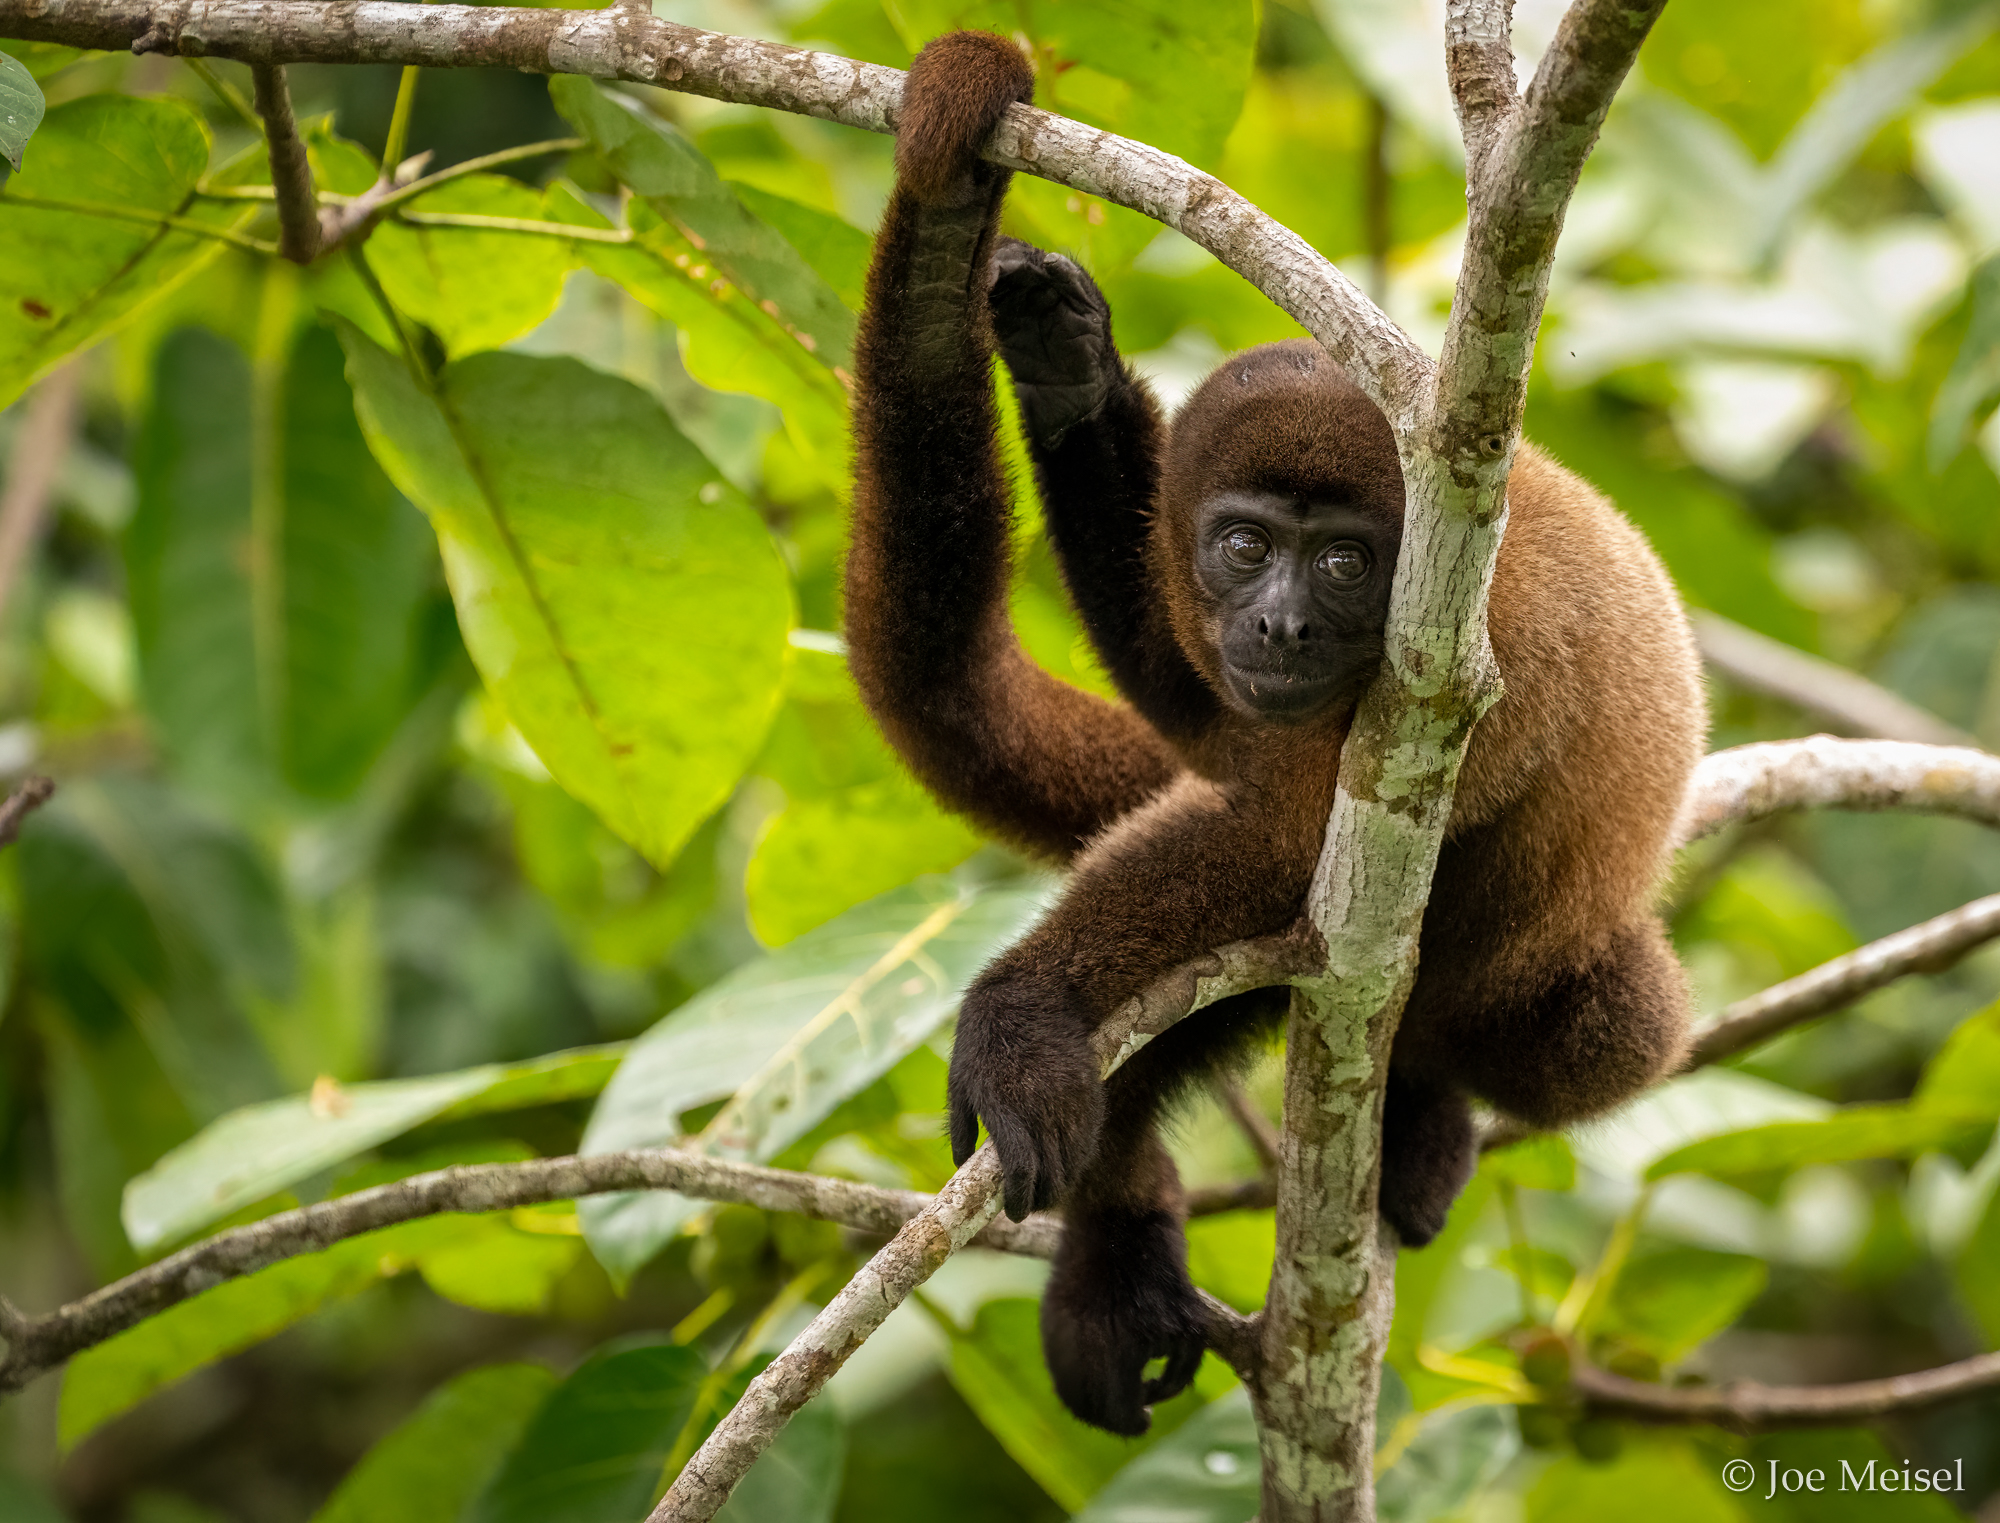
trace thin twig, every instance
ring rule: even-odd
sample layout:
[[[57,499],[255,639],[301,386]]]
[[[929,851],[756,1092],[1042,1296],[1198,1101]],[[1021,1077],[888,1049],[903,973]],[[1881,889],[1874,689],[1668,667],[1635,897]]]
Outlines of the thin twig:
[[[1573,1365],[1572,1378],[1576,1391],[1592,1410],[1651,1422],[1711,1424],[1740,1431],[1826,1424],[1849,1424],[1890,1414],[1914,1411],[2000,1387],[2000,1352],[1991,1352],[1921,1372],[1868,1381],[1811,1386],[1767,1386],[1746,1380],[1719,1387],[1666,1386],[1628,1379],[1580,1361]]]
[[[1281,1145],[1278,1133],[1262,1110],[1252,1101],[1236,1081],[1227,1079],[1218,1086],[1219,1096],[1238,1128],[1256,1153],[1263,1168],[1267,1173],[1277,1170],[1281,1155]]]
[[[56,790],[56,784],[46,776],[30,775],[0,804],[0,848],[14,844],[29,814],[47,802]]]
[[[0,494],[0,613],[4,613],[13,591],[40,537],[54,501],[56,481],[73,442],[78,423],[81,363],[73,358],[46,376],[29,395],[22,407]]]
[[[1690,616],[1703,657],[1709,665],[1742,687],[1788,702],[1845,734],[1950,746],[1977,746],[1975,737],[1847,668],[1791,647],[1706,610],[1692,609]]]
[[[377,210],[384,211],[396,207],[450,181],[501,166],[555,153],[573,151],[586,145],[581,138],[569,137],[537,142],[497,151],[462,161],[445,169],[402,185],[377,203]]]
[[[189,57],[182,60],[226,106],[254,131],[263,132],[264,125],[251,104],[238,89],[203,59],[195,57]]]
[[[280,256],[300,265],[309,264],[321,248],[321,227],[308,154],[296,125],[283,65],[257,62],[251,66],[255,96],[254,106],[264,125],[270,174],[277,206],[280,229],[278,249]]]

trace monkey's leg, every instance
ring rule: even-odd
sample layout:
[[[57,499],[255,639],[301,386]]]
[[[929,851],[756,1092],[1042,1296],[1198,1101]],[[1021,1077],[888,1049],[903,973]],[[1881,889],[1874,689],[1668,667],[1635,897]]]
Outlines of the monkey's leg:
[[[1678,1067],[1686,1054],[1688,998],[1685,976],[1668,943],[1661,922],[1650,917],[1620,929],[1600,955],[1563,970],[1539,990],[1518,1002],[1503,1002],[1446,1029],[1457,1075],[1468,1088],[1511,1116],[1537,1127],[1558,1127],[1604,1111],[1638,1093]]]
[[[1150,1425],[1146,1407],[1180,1393],[1193,1378],[1205,1348],[1203,1306],[1187,1272],[1183,1201],[1177,1172],[1156,1132],[1157,1115],[1178,1089],[1229,1065],[1259,1033],[1270,1029],[1287,1008],[1288,990],[1278,987],[1224,1000],[1190,1017],[1143,1049],[1106,1084],[1107,1115],[1098,1152],[1064,1205],[1065,1229],[1041,1308],[1044,1354],[1058,1393],[1077,1418],[1116,1433],[1136,1436]],[[1162,1373],[1148,1380],[1144,1369],[1154,1359],[1166,1360]]]
[[[1466,1097],[1456,1089],[1403,1075],[1392,1065],[1385,1094],[1379,1208],[1405,1247],[1421,1248],[1443,1229],[1450,1207],[1476,1166],[1476,1137]]]
[[[1219,944],[1284,929],[1295,917],[1319,850],[1328,800],[1319,796],[1241,798],[1197,778],[1184,777],[1106,831],[1080,858],[1066,895],[1032,932],[991,964],[965,994],[952,1056],[948,1097],[954,1154],[961,1163],[975,1147],[981,1118],[992,1136],[1003,1168],[1006,1211],[1017,1220],[1065,1195],[1094,1152],[1106,1111],[1091,1034],[1121,1003],[1168,969]]]

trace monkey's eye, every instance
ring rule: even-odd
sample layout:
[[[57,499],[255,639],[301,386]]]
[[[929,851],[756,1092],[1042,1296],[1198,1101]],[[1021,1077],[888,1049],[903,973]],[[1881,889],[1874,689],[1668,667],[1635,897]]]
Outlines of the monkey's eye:
[[[1321,570],[1335,581],[1350,583],[1360,581],[1368,575],[1372,562],[1366,547],[1354,542],[1342,542],[1329,547],[1320,557],[1318,563]]]
[[[1237,525],[1223,535],[1219,543],[1224,556],[1233,563],[1245,567],[1260,565],[1269,558],[1271,551],[1270,541],[1262,531],[1246,525]]]

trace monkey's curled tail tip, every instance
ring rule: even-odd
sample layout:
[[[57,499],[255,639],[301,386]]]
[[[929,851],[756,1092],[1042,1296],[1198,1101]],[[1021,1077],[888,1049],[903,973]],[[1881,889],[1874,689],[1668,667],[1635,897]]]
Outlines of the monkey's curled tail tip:
[[[961,30],[933,39],[918,55],[908,73],[897,130],[896,160],[899,179],[920,202],[949,205],[964,200],[974,183],[979,152],[1011,103],[1032,101],[1034,74],[1029,62],[1011,41],[989,33]]]

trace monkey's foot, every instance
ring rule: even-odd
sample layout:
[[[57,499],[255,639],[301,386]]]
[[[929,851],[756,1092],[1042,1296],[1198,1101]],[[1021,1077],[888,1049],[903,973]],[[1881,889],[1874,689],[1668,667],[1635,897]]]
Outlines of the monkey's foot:
[[[1042,1303],[1041,1321],[1045,1358],[1059,1396],[1074,1415],[1087,1423],[1127,1437],[1144,1433],[1150,1425],[1149,1406],[1179,1394],[1192,1381],[1205,1349],[1203,1305],[1187,1274],[1185,1240],[1179,1220],[1166,1210],[1096,1211],[1069,1222]],[[1146,1366],[1155,1359],[1166,1360],[1160,1375],[1146,1379]]]
[[[948,1080],[948,1108],[954,1161],[962,1165],[977,1147],[978,1123],[983,1118],[1002,1167],[1004,1209],[1015,1222],[1060,1200],[1094,1155],[1104,1116],[1103,1087],[1089,1039],[1089,1015],[1073,992],[1062,981],[1034,973],[988,973],[975,983],[962,1002]]]
[[[1443,1229],[1451,1206],[1476,1165],[1476,1139],[1469,1107],[1462,1096],[1450,1090],[1408,1081],[1392,1071],[1387,1086],[1378,1208],[1406,1248],[1422,1248]]]

